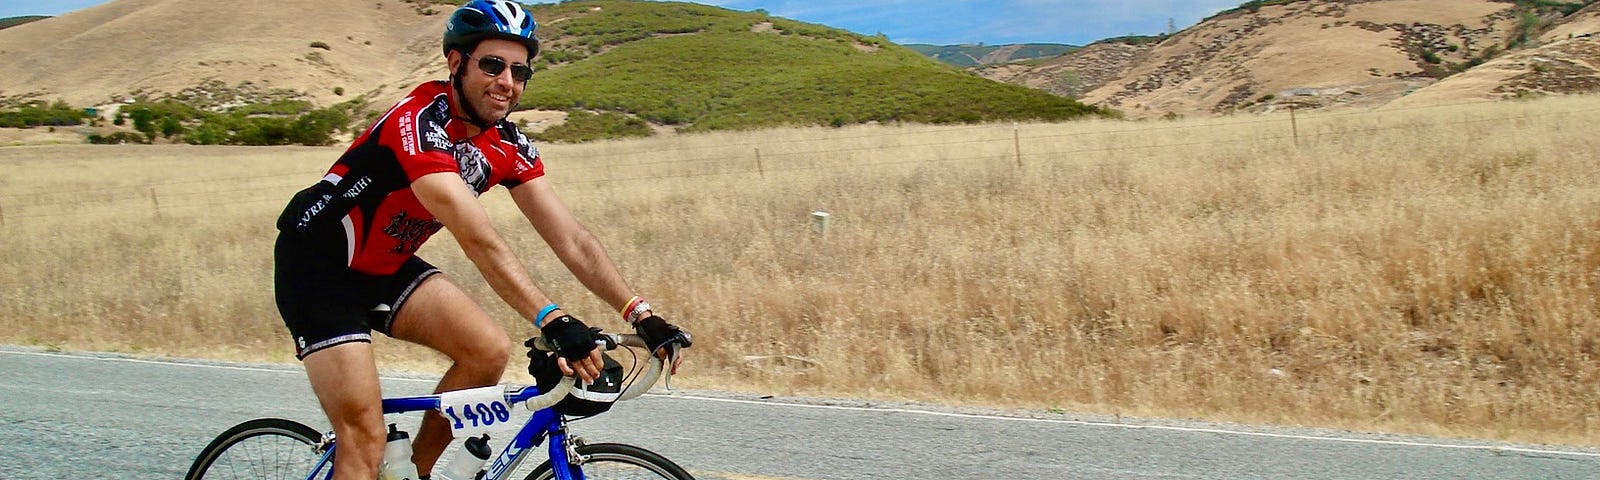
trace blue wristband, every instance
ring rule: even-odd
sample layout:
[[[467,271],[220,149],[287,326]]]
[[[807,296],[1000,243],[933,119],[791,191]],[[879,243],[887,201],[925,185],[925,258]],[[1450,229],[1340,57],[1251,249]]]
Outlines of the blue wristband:
[[[540,328],[548,315],[559,308],[557,305],[552,303],[543,307],[536,316],[534,324],[536,328]]]

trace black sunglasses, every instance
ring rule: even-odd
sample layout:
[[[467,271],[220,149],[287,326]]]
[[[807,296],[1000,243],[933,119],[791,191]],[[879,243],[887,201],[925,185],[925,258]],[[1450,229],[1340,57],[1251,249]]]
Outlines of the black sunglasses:
[[[499,57],[491,56],[487,56],[478,58],[478,68],[491,77],[496,77],[506,70],[508,66],[507,62]],[[518,82],[527,82],[531,77],[533,70],[531,66],[524,64],[509,64],[512,79]],[[472,55],[463,52],[464,56],[470,59]]]

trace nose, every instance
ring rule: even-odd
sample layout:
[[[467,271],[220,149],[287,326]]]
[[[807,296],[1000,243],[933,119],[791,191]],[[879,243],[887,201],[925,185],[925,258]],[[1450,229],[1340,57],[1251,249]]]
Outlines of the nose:
[[[496,84],[509,88],[514,88],[517,82],[513,78],[513,76],[509,68],[492,78]]]

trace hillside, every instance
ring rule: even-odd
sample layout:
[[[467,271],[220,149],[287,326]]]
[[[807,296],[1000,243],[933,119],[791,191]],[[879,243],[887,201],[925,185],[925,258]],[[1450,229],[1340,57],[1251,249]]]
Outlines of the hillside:
[[[1502,98],[1530,94],[1591,92],[1594,42],[1593,32],[1600,31],[1600,5],[1548,0],[1274,0],[1248,3],[1217,14],[1184,31],[1168,37],[1137,37],[1124,42],[1103,41],[1055,58],[975,68],[986,78],[1045,90],[1123,112],[1134,118],[1168,115],[1208,115],[1244,111],[1268,111],[1291,104],[1303,108],[1375,107],[1390,104],[1456,103],[1479,98]]]
[[[6,75],[0,77],[0,99],[44,98],[61,99],[75,105],[100,105],[135,96],[160,97],[182,95],[197,103],[249,103],[284,97],[303,97],[323,105],[341,101],[407,75],[437,54],[438,32],[442,30],[444,15],[422,15],[413,5],[396,0],[361,1],[283,0],[272,2],[218,2],[207,0],[116,0],[98,6],[0,31],[0,63],[8,66]]]
[[[1310,0],[1222,14],[1168,38],[1122,78],[1083,96],[1085,102],[1119,108],[1136,117],[1173,112],[1181,114],[1218,114],[1241,109],[1266,108],[1290,99],[1301,106],[1377,106],[1449,74],[1451,66],[1464,66],[1496,53],[1514,36],[1519,16],[1516,4],[1491,0],[1384,0],[1357,2]]]
[[[980,67],[975,70],[979,75],[992,80],[1021,85],[1050,92],[1064,97],[1077,98],[1088,92],[1121,78],[1132,67],[1142,61],[1155,44],[1149,43],[1097,42],[1073,52],[1045,59]]]
[[[1589,6],[1555,23],[1524,48],[1496,58],[1476,67],[1416,91],[1385,106],[1395,108],[1473,100],[1488,100],[1543,95],[1579,94],[1600,92],[1600,2]]]
[[[45,19],[51,17],[45,16],[20,16],[16,17],[0,18],[0,30],[25,24]]]
[[[526,108],[581,112],[581,118],[599,118],[602,124],[585,127],[610,132],[620,126],[641,135],[664,127],[694,130],[792,125],[837,125],[877,121],[962,122],[993,120],[1060,120],[1105,112],[1035,90],[989,81],[875,37],[769,16],[695,4],[614,0],[535,5],[529,9],[539,21],[546,48],[521,105]],[[355,2],[293,0],[220,4],[205,0],[116,0],[96,7],[0,31],[0,59],[18,73],[0,78],[0,103],[59,99],[82,106],[114,104],[129,98],[175,98],[195,107],[213,108],[300,98],[320,107],[357,98],[366,100],[368,113],[386,107],[419,82],[445,76],[438,40],[449,6],[386,0]],[[551,135],[568,139],[593,135],[564,132]],[[207,18],[207,29],[192,26],[196,16]]]
[[[1039,43],[1026,43],[1022,44],[992,45],[951,45],[905,44],[904,46],[924,55],[948,64],[964,68],[1000,64],[1055,57],[1074,51],[1081,47],[1063,44]]]
[[[900,121],[942,123],[990,120],[1061,120],[1100,112],[1093,108],[1039,91],[986,80],[875,37],[865,37],[841,30],[752,13],[684,3],[611,1],[570,3],[535,7],[535,16],[549,19],[543,28],[550,47],[543,61],[575,60],[540,72],[524,94],[524,106],[548,110],[586,109],[621,112],[656,123],[690,130],[739,129],[789,125],[833,125]]]

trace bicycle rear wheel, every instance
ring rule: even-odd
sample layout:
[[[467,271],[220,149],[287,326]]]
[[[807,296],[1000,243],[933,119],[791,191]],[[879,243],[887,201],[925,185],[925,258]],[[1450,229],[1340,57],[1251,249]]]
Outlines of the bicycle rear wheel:
[[[225,431],[204,448],[191,467],[185,478],[190,480],[257,479],[306,479],[320,459],[313,448],[322,435],[310,427],[293,421],[273,418],[264,418],[244,422]]]
[[[587,459],[581,468],[586,479],[595,480],[628,480],[653,479],[693,480],[693,477],[682,468],[659,454],[641,448],[623,444],[604,443],[579,446],[576,451]],[[527,480],[547,480],[555,478],[551,463],[547,460],[527,476]]]

